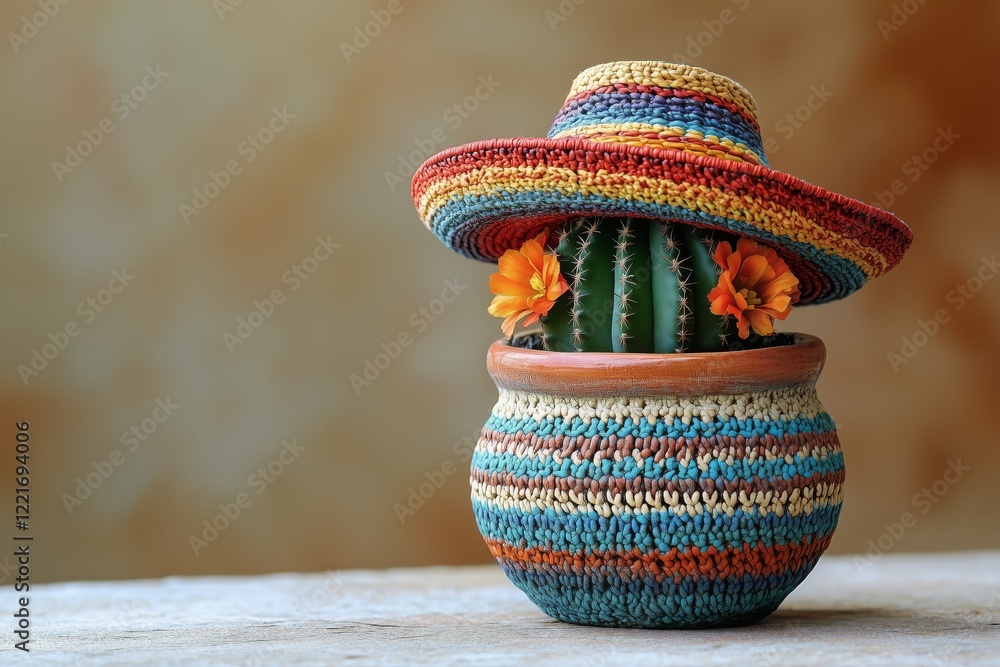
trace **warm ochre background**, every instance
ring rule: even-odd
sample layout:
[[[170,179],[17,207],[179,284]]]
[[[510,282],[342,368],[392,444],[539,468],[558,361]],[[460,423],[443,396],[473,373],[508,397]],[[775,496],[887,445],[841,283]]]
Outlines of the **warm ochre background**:
[[[796,311],[785,326],[825,339],[830,356],[820,395],[839,424],[848,467],[847,498],[833,552],[866,552],[873,544],[899,551],[1000,547],[997,499],[1000,283],[982,263],[1000,253],[995,66],[1000,60],[1000,6],[995,2],[758,2],[605,2],[600,0],[372,2],[72,2],[13,0],[0,5],[0,205],[0,307],[4,321],[0,371],[0,540],[13,531],[14,422],[30,421],[35,580],[51,580],[487,562],[468,503],[466,440],[480,428],[496,395],[484,369],[484,352],[500,330],[486,312],[488,267],[453,256],[419,225],[407,193],[414,164],[433,150],[490,136],[543,135],[578,70],[607,60],[682,58],[740,80],[756,96],[773,166],[853,197],[887,204],[912,226],[916,241],[900,267],[842,303]],[[245,505],[228,528],[196,552],[188,539],[238,498]],[[223,337],[276,289],[283,299],[244,342]],[[402,333],[409,342],[368,387],[350,380]],[[940,310],[944,322],[894,370],[888,357]],[[66,344],[26,386],[17,369],[50,342],[49,334]],[[403,524],[393,507],[428,479],[442,483]],[[69,171],[52,165],[80,142],[86,155]],[[88,476],[98,485],[80,503],[66,503]],[[338,247],[309,261],[319,237]],[[124,266],[129,285],[102,292]],[[285,439],[301,448],[279,463]],[[273,121],[277,134],[247,141]],[[970,299],[950,291],[972,279]],[[180,204],[204,208],[186,222]],[[914,515],[903,532],[891,526],[907,513]],[[135,424],[146,440],[121,438]],[[168,416],[156,406],[168,400],[179,406]],[[911,158],[927,150],[926,170]]]

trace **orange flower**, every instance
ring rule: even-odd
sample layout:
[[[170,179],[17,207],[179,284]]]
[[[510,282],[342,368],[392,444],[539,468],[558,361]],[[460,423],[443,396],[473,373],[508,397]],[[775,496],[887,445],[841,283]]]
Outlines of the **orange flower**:
[[[741,339],[748,338],[750,326],[758,335],[769,335],[773,333],[773,319],[784,320],[799,297],[798,280],[791,272],[786,264],[773,249],[746,238],[739,238],[735,252],[727,241],[717,245],[713,258],[722,269],[718,284],[708,295],[713,313],[717,315],[732,315],[737,318],[738,332]]]
[[[518,322],[524,319],[523,325],[529,325],[539,321],[540,317],[548,313],[556,299],[568,290],[568,284],[560,273],[559,261],[555,254],[545,253],[544,248],[548,232],[544,231],[535,238],[525,242],[519,251],[508,249],[498,260],[499,272],[491,274],[489,282],[490,290],[495,296],[487,311],[492,315],[505,318],[501,326],[503,333],[509,338]]]

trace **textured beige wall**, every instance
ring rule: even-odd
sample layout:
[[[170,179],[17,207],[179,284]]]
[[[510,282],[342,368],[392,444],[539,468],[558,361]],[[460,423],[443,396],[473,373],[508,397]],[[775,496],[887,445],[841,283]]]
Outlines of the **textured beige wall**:
[[[1000,547],[1000,523],[991,509],[1000,454],[996,429],[1000,280],[987,280],[970,300],[951,292],[1000,249],[995,199],[998,185],[995,69],[1000,11],[996,3],[880,2],[535,2],[408,2],[358,51],[343,48],[389,0],[369,2],[73,2],[26,29],[40,3],[18,0],[0,6],[0,52],[0,304],[5,320],[0,356],[1,514],[11,516],[14,421],[31,421],[36,578],[54,580],[488,561],[468,504],[466,439],[480,428],[496,395],[484,369],[484,350],[500,331],[486,311],[490,268],[449,254],[418,222],[408,197],[409,156],[488,136],[542,135],[579,69],[605,60],[684,58],[736,78],[756,96],[774,167],[872,203],[899,178],[892,209],[912,225],[916,240],[903,265],[844,302],[795,312],[785,327],[821,335],[830,352],[820,394],[841,428],[848,469],[847,500],[833,551],[864,552],[870,540],[897,551]],[[896,373],[886,357],[940,308],[949,321]],[[371,385],[355,390],[350,379],[403,332],[413,339]],[[188,538],[237,498],[247,505],[225,531],[195,554]],[[445,483],[402,525],[393,509],[429,476]],[[16,369],[50,341],[49,332],[66,344],[26,386]],[[959,135],[924,172],[910,160],[949,128]],[[278,289],[281,301],[256,329],[237,331],[238,320]],[[100,468],[111,474],[77,504],[65,501]],[[914,499],[958,462],[968,469],[956,482]],[[90,153],[66,166],[67,146],[99,140]],[[915,518],[897,539],[885,530],[908,511]],[[436,302],[451,281],[460,296],[441,310]],[[808,111],[814,88],[833,94]],[[180,204],[204,208],[185,220]],[[385,176],[399,168],[407,184]],[[144,439],[122,436],[135,425]]]

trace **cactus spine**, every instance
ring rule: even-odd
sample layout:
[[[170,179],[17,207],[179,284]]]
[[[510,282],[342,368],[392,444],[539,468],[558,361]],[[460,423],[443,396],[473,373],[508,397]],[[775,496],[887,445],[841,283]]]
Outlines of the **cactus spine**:
[[[693,280],[690,262],[683,257],[679,231],[674,226],[665,224],[650,224],[651,279],[654,297],[654,352],[663,353],[683,351],[689,339],[693,316],[691,290]]]
[[[719,270],[711,256],[714,240],[707,231],[687,225],[632,219],[581,219],[568,224],[562,231],[556,250],[571,288],[565,297],[557,301],[542,322],[545,348],[553,351],[678,352],[726,350],[735,329],[735,321],[712,314],[707,294],[718,282]]]
[[[647,351],[652,349],[653,331],[653,297],[648,269],[649,251],[648,231],[641,228],[647,223],[626,219],[618,222],[615,249],[614,278],[614,300],[611,326],[612,347],[614,352]]]
[[[563,228],[556,250],[570,287],[569,292],[554,303],[552,308],[543,319],[543,336],[546,349],[557,351],[586,351],[613,352],[610,321],[613,302],[614,270],[615,253],[610,236],[602,232],[599,220],[579,220]]]

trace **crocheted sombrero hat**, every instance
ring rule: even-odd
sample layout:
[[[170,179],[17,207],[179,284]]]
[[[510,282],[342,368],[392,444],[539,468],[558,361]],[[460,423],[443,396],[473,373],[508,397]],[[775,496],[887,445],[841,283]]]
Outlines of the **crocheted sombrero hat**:
[[[749,237],[775,247],[800,281],[800,304],[826,302],[842,298],[897,264],[912,240],[910,229],[892,214],[814,185],[768,167],[753,97],[737,82],[698,67],[657,62],[623,62],[598,65],[583,71],[575,81],[546,138],[512,138],[481,141],[446,150],[428,159],[413,176],[411,194],[422,221],[450,248],[471,258],[492,261],[544,229],[581,216],[621,216],[683,222]]]

